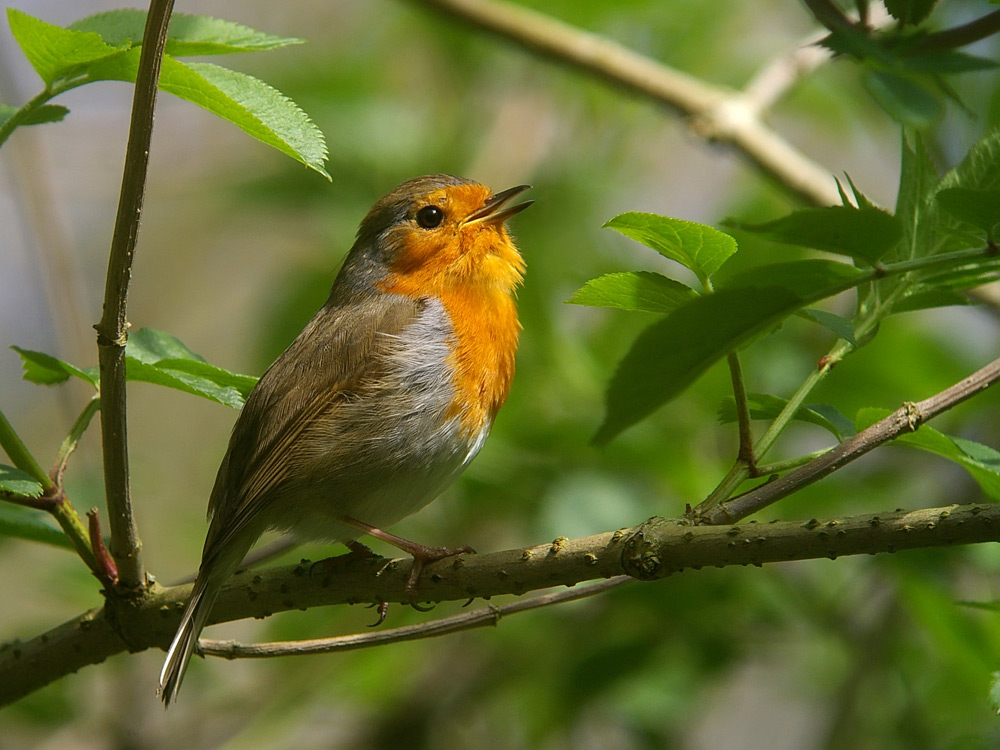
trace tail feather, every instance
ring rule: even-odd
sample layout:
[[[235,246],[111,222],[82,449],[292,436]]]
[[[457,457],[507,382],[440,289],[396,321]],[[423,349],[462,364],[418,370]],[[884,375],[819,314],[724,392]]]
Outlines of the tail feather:
[[[210,585],[210,579],[206,576],[199,574],[175,636],[169,648],[159,679],[158,693],[166,707],[175,700],[200,634],[206,623],[220,588],[218,584]]]

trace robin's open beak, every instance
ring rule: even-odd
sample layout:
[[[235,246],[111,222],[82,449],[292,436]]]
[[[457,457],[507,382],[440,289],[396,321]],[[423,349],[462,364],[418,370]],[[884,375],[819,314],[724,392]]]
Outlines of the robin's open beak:
[[[535,201],[529,201],[511,206],[508,205],[511,201],[522,193],[531,188],[531,185],[520,185],[495,194],[488,199],[482,208],[478,209],[468,216],[464,223],[469,224],[481,222],[501,223],[531,205]]]

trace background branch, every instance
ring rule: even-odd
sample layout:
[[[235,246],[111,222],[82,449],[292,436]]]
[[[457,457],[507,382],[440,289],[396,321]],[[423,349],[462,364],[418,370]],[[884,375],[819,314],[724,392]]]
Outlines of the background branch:
[[[617,85],[666,105],[691,118],[694,131],[704,139],[732,144],[751,162],[790,191],[808,202],[820,205],[839,205],[840,199],[831,172],[807,157],[761,121],[759,106],[746,101],[742,92],[709,84],[602,37],[579,29],[533,10],[494,0],[413,0],[419,4],[440,11],[461,21],[514,42],[532,51],[599,76]]]
[[[102,320],[97,324],[102,404],[101,415],[104,474],[111,538],[110,551],[117,565],[120,585],[132,589],[145,586],[145,574],[141,554],[141,544],[132,508],[129,480],[124,357],[128,324],[126,318],[127,297],[144,195],[158,79],[174,0],[152,0],[147,17],[137,74],[120,198],[109,258]]]
[[[512,594],[626,574],[645,580],[660,578],[682,570],[707,566],[746,565],[988,542],[1000,540],[1000,505],[954,505],[949,507],[837,519],[694,527],[689,520],[653,518],[641,526],[574,540],[560,538],[549,544],[447,560],[426,566],[419,589],[420,599],[436,602]],[[173,634],[190,591],[189,585],[153,590],[143,601],[115,599],[31,640],[0,646],[0,705],[6,705],[67,674],[121,652],[166,646]],[[280,611],[336,604],[389,601],[407,603],[405,587],[412,561],[347,555],[313,564],[307,560],[295,565],[238,573],[223,590],[213,612],[212,622],[265,617]]]

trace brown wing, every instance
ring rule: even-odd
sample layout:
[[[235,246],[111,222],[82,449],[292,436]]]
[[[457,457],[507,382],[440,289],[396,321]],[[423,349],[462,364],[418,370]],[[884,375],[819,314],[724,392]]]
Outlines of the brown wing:
[[[286,351],[266,371],[249,396],[236,423],[226,455],[220,468],[209,504],[211,523],[205,546],[205,559],[216,552],[263,509],[296,463],[297,436],[354,394],[364,393],[370,383],[378,381],[384,372],[386,347],[392,337],[415,319],[422,307],[422,302],[387,294],[377,302],[339,306],[327,304],[314,317]]]

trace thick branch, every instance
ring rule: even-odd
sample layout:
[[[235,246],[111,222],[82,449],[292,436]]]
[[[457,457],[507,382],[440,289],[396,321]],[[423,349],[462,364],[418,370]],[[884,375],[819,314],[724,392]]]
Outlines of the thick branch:
[[[152,0],[147,18],[138,68],[121,191],[109,258],[102,320],[97,324],[102,404],[101,415],[104,473],[111,538],[111,552],[117,564],[120,584],[134,590],[146,585],[140,542],[131,503],[127,443],[125,378],[126,312],[128,291],[144,195],[157,87],[173,0]]]
[[[981,543],[1000,539],[1000,505],[960,506],[820,521],[697,527],[685,520],[652,519],[635,530],[627,529],[575,540],[560,539],[536,547],[463,557],[426,566],[419,589],[420,599],[435,602],[512,594],[626,574],[645,579],[662,577],[681,570],[705,566],[758,565],[769,562],[889,552],[913,548]],[[187,585],[154,590],[143,601],[114,600],[29,641],[0,646],[0,705],[10,703],[69,673],[123,651],[138,651],[153,646],[165,647],[174,632],[191,588]],[[222,592],[213,612],[213,622],[268,616],[276,612],[335,604],[390,601],[407,603],[406,583],[411,561],[345,556],[314,564],[304,561],[300,564],[238,573]]]
[[[512,41],[530,50],[597,75],[617,85],[667,105],[692,119],[695,131],[706,139],[733,144],[753,163],[792,192],[813,204],[836,205],[841,201],[830,172],[794,148],[759,119],[757,107],[746,101],[740,92],[707,84],[698,79],[594,34],[588,33],[533,10],[494,0],[416,0],[422,5],[439,10],[464,22]]]

